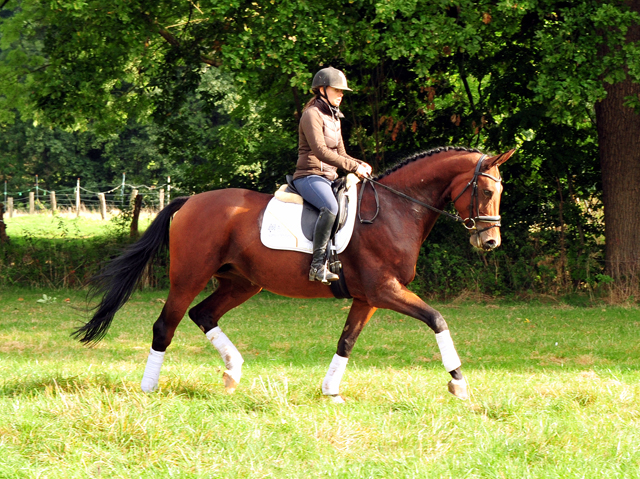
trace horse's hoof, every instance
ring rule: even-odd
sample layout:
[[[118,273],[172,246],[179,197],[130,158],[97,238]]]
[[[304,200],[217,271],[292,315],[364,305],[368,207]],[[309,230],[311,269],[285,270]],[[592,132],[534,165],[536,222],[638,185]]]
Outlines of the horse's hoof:
[[[156,391],[159,384],[143,381],[141,383],[141,390],[145,393],[152,393]]]
[[[468,387],[465,379],[464,378],[460,380],[452,379],[448,384],[448,388],[449,392],[459,399],[464,400],[469,399]]]
[[[225,371],[223,374],[223,377],[225,388],[226,393],[231,394],[233,394],[236,389],[238,385],[238,382],[234,379]]]
[[[347,401],[345,399],[342,395],[338,394],[335,394],[337,395],[328,395],[328,398],[329,396],[331,402],[335,404],[343,404]]]

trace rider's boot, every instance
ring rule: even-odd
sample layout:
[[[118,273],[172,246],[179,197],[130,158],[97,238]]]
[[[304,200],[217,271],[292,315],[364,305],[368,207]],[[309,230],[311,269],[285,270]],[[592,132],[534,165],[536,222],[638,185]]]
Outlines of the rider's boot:
[[[328,242],[330,238],[332,227],[337,216],[333,214],[326,207],[322,207],[316,224],[313,239],[313,257],[310,269],[309,276],[309,281],[320,281],[326,284],[330,284],[330,282],[339,280],[339,276],[328,270],[325,260],[325,254]]]

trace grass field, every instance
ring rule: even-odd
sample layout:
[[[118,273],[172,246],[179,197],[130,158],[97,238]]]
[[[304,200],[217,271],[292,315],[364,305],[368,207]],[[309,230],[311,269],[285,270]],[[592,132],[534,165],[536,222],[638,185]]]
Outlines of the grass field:
[[[350,304],[345,300],[290,300],[264,292],[227,315],[221,325],[245,358],[243,379],[234,396],[225,395],[221,378],[223,362],[201,332],[187,319],[181,324],[164,364],[158,393],[146,395],[138,389],[150,343],[151,329],[167,292],[137,293],[117,317],[106,339],[93,349],[70,340],[69,333],[78,323],[82,296],[76,292],[9,289],[0,294],[0,478],[170,477],[185,478],[339,477],[344,478],[640,478],[640,311],[636,308],[601,306],[577,308],[561,304],[459,303],[435,305],[447,318],[473,392],[470,401],[459,401],[445,391],[448,378],[441,365],[433,334],[417,321],[388,311],[378,311],[357,342],[341,387],[348,403],[334,406],[319,392]]]
[[[80,218],[70,213],[61,213],[54,215],[47,213],[41,213],[32,215],[18,215],[10,218],[6,215],[4,219],[7,229],[7,235],[14,241],[26,237],[53,239],[66,238],[85,238],[104,235],[114,231],[119,227],[117,217],[111,216],[106,220],[102,220],[98,213],[84,213]],[[139,230],[144,230],[155,216],[155,212],[148,210],[142,210],[139,221]]]

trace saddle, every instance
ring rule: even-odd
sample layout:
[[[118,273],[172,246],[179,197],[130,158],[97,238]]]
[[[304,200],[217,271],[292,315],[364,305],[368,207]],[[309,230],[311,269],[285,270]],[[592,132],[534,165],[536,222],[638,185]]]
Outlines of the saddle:
[[[320,212],[315,206],[303,199],[299,192],[295,188],[292,175],[286,175],[287,185],[283,185],[274,196],[281,201],[290,202],[295,202],[299,204],[299,200],[284,196],[287,195],[297,195],[302,201],[303,208],[301,219],[301,227],[304,234],[308,240],[313,241],[313,235],[318,216]],[[332,189],[338,203],[338,213],[331,232],[331,240],[335,239],[335,234],[345,225],[347,216],[347,199],[346,195],[347,183],[347,177],[341,177],[332,182]]]
[[[293,179],[291,175],[286,175],[287,184],[281,186],[267,207],[261,227],[261,240],[264,245],[271,248],[291,250],[312,253],[312,247],[313,235],[319,212],[317,208],[303,199],[293,184]],[[356,201],[357,191],[355,187],[359,180],[355,175],[351,174],[333,181],[332,188],[338,203],[339,210],[332,228],[326,254],[330,271],[339,276],[339,280],[331,283],[330,289],[336,298],[351,298],[342,271],[342,265],[338,258],[338,254],[345,249],[353,232],[356,213]]]

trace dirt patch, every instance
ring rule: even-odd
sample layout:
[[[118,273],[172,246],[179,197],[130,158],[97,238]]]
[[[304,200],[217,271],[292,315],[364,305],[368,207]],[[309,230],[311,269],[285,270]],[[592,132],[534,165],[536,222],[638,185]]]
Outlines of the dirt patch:
[[[289,351],[291,347],[290,343],[286,342],[274,342],[270,344],[270,348],[275,350],[284,351],[284,352]]]
[[[494,298],[488,295],[479,292],[473,291],[469,291],[465,290],[459,295],[454,299],[452,300],[451,304],[456,304],[472,302],[476,303],[480,302],[491,303],[494,301]]]
[[[585,366],[590,366],[596,363],[596,360],[592,355],[588,354],[587,355],[583,355],[579,356],[574,360],[577,364]],[[580,375],[584,377],[585,372]],[[592,373],[597,377],[593,371],[589,372]]]
[[[27,348],[27,344],[17,341],[9,341],[7,342],[3,342],[0,346],[0,352],[5,353],[17,353],[15,352],[21,353]]]

